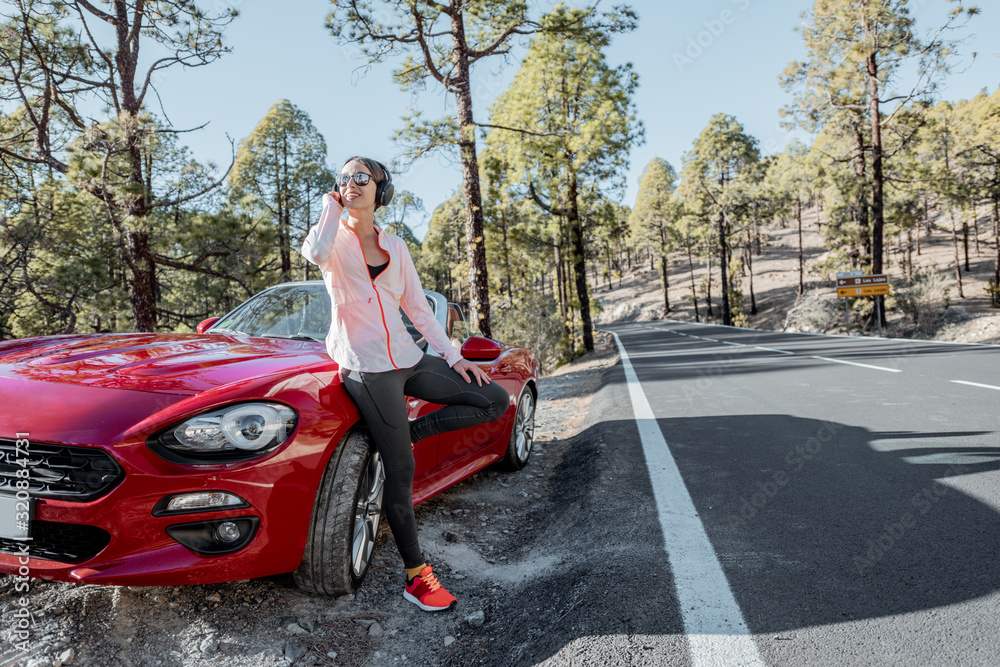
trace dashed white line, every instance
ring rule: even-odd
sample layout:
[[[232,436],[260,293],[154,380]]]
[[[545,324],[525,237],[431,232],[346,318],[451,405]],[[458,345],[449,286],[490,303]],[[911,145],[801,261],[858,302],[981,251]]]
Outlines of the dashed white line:
[[[734,346],[747,346],[744,344],[726,341],[720,341],[724,344]]]
[[[700,337],[704,340],[714,342],[720,342],[716,339],[707,337]]]
[[[756,644],[747,626],[685,484],[618,334],[613,333],[624,368],[630,397],[648,470],[669,563],[672,571],[693,665],[700,667],[722,665],[765,666]]]
[[[951,382],[965,385],[996,390],[1000,390],[1000,387],[996,386],[966,381],[956,380],[952,380]]]
[[[756,349],[772,352],[788,355],[793,355],[796,353],[789,351],[782,350],[780,349],[772,348],[761,346],[755,346]]]
[[[835,363],[845,364],[889,372],[903,372],[899,369],[895,369],[877,366],[842,360],[813,355],[812,358],[818,359]]]

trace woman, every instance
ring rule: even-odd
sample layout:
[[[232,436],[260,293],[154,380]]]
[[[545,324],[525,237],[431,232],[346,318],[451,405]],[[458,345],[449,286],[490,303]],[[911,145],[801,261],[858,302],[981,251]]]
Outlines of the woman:
[[[412,444],[445,431],[460,429],[499,419],[510,405],[510,395],[455,349],[427,303],[405,241],[374,225],[374,211],[391,200],[393,189],[389,173],[382,163],[363,157],[352,157],[343,164],[334,191],[323,195],[324,207],[319,222],[310,229],[300,253],[320,267],[332,302],[332,324],[326,339],[328,352],[339,365],[342,382],[368,425],[385,467],[384,505],[386,517],[407,571],[403,597],[428,612],[452,608],[457,601],[438,581],[420,551],[412,503],[412,484],[415,467]],[[415,420],[408,422],[404,394],[446,406]],[[425,355],[409,335],[399,313],[400,307],[441,357]],[[345,208],[348,219],[341,220]]]

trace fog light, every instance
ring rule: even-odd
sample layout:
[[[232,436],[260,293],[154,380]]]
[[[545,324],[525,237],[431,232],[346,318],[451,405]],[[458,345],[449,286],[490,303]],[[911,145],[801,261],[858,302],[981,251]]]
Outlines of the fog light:
[[[237,525],[230,521],[222,523],[216,528],[216,538],[221,542],[229,544],[235,542],[241,538],[241,531]]]
[[[179,543],[197,553],[212,555],[230,553],[246,547],[252,540],[259,526],[260,521],[259,517],[235,517],[227,519],[221,519],[172,525],[166,527],[167,534]]]
[[[235,494],[221,491],[201,491],[163,497],[154,507],[152,511],[152,516],[161,516],[174,514],[193,513],[227,509],[244,508],[251,506],[247,501]]]

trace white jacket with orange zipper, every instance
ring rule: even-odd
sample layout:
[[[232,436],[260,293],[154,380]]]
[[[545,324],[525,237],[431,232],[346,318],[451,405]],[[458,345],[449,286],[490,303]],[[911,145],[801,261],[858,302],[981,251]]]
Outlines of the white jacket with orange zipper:
[[[407,331],[399,312],[400,306],[432,348],[442,355],[450,366],[462,357],[436,319],[423,293],[419,278],[405,243],[400,237],[378,229],[377,244],[390,255],[388,266],[372,280],[358,236],[341,220],[343,207],[328,194],[323,194],[324,207],[318,223],[311,228],[300,251],[306,259],[319,266],[331,299],[331,326],[326,338],[326,347],[331,358],[343,368],[366,372],[379,372],[414,366],[424,354]]]

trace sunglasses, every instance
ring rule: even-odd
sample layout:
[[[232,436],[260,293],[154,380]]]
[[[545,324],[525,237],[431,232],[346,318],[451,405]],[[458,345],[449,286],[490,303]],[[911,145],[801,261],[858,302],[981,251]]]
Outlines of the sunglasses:
[[[360,172],[352,175],[350,174],[339,174],[336,180],[337,184],[342,188],[346,187],[353,178],[354,183],[359,186],[366,186],[372,178],[371,174]]]

